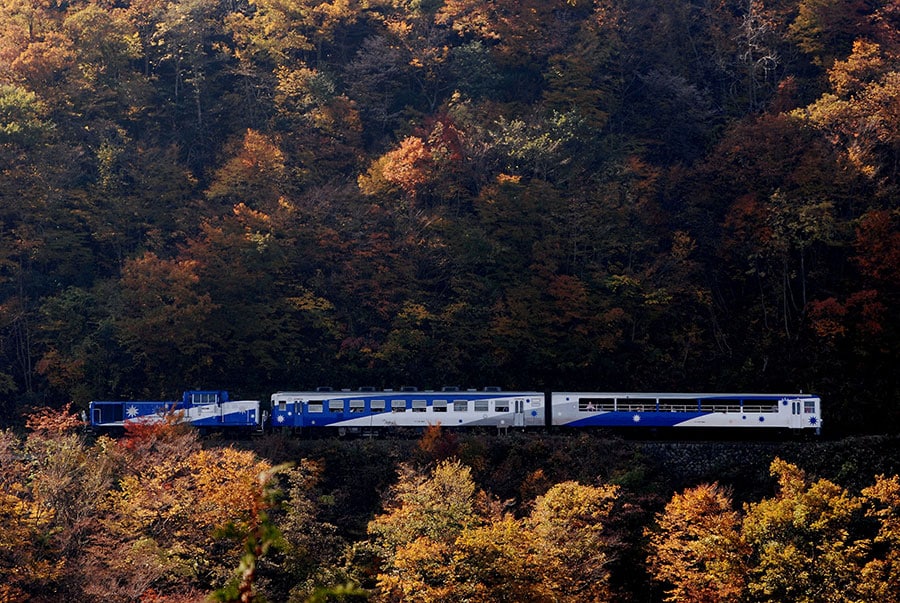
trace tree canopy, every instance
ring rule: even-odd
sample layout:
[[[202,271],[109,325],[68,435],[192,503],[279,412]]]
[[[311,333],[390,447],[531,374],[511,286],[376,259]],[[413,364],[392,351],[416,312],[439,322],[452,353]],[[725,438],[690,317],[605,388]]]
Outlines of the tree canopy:
[[[828,401],[829,425],[856,432],[897,427],[898,287],[898,83],[900,79],[900,19],[894,2],[810,0],[700,2],[403,0],[214,2],[210,0],[49,2],[2,0],[0,21],[0,418],[15,423],[27,404],[129,396],[170,397],[193,385],[235,389],[248,396],[265,396],[281,387],[500,384],[510,388],[816,391]]]

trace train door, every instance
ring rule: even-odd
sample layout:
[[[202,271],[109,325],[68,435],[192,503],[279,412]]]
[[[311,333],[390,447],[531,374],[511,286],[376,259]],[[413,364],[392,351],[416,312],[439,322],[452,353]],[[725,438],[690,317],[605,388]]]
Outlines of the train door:
[[[524,399],[514,399],[514,427],[524,427]]]
[[[790,401],[791,414],[789,420],[789,428],[803,428],[803,400],[795,399]]]

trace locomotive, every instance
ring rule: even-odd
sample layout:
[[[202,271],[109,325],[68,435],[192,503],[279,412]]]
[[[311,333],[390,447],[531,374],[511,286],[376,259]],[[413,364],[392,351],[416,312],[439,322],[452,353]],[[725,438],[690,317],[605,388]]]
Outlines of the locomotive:
[[[92,429],[98,431],[113,431],[123,429],[127,423],[149,423],[162,421],[168,416],[174,416],[177,420],[187,422],[201,430],[250,431],[261,430],[266,418],[258,400],[245,400],[231,401],[227,391],[219,390],[191,390],[183,393],[180,401],[92,401],[89,406],[89,424]]]
[[[680,433],[689,430],[781,430],[796,433],[821,433],[821,399],[813,394],[717,393],[572,392],[503,391],[498,388],[473,389],[445,388],[439,391],[404,388],[397,390],[335,390],[321,388],[314,391],[277,392],[271,396],[271,411],[262,410],[260,400],[230,401],[227,391],[199,390],[184,392],[181,402],[91,402],[90,423],[93,429],[122,428],[128,421],[155,421],[174,411],[182,413],[182,419],[202,429],[261,431],[266,429],[304,433],[363,434],[367,435],[422,428],[437,424],[449,428],[533,429],[538,428],[643,428]]]

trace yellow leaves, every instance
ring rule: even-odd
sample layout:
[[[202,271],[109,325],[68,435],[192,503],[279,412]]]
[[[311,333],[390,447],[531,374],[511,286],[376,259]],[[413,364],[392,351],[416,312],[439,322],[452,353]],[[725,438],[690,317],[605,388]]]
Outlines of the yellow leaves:
[[[62,572],[62,561],[53,561],[39,543],[47,543],[53,515],[52,510],[42,509],[37,503],[0,490],[0,601],[25,601],[29,598],[25,590],[55,580]]]
[[[650,569],[656,579],[672,585],[667,597],[667,601],[730,601],[736,599],[746,582],[742,563],[745,552],[739,537],[739,516],[731,507],[730,493],[717,484],[704,484],[675,495],[657,519],[658,530],[647,531],[651,542]]]
[[[386,22],[386,28],[391,34],[400,38],[406,38],[413,32],[413,25],[407,21],[401,20],[391,20]]]
[[[586,486],[573,481],[558,483],[536,500],[534,509],[525,524],[533,533],[535,554],[542,561],[545,586],[554,592],[557,601],[603,601],[609,598],[607,565],[614,555],[613,550],[618,543],[616,535],[609,530],[610,518],[619,496],[619,487],[610,485],[598,486]]]
[[[835,142],[840,144],[849,162],[867,177],[875,177],[882,168],[890,169],[884,162],[891,162],[890,148],[897,144],[899,127],[896,100],[900,94],[900,74],[893,63],[886,60],[883,52],[878,44],[859,39],[854,42],[852,54],[844,61],[835,61],[828,74],[832,90],[825,93],[816,101],[807,107],[793,112],[794,116],[804,119],[833,136]]]
[[[829,79],[835,92],[842,97],[846,97],[863,89],[867,83],[877,78],[883,70],[885,65],[879,45],[862,39],[853,42],[853,51],[846,61],[836,61],[829,71]]]
[[[257,460],[253,453],[225,448],[213,450],[199,450],[183,460],[161,460],[139,474],[126,476],[121,480],[119,491],[110,494],[111,505],[118,517],[117,522],[128,530],[157,537],[189,536],[196,541],[210,540],[214,530],[223,527],[230,522],[245,520],[253,510],[260,487],[259,476],[272,468],[267,462]]]
[[[210,528],[219,528],[234,520],[246,520],[254,509],[260,488],[259,476],[271,469],[270,465],[263,461],[256,461],[254,453],[226,448],[215,450],[202,450],[189,459],[188,466],[191,472],[195,494],[191,504],[193,509],[192,514],[198,525]]]
[[[451,546],[425,537],[420,537],[396,550],[390,571],[378,575],[377,579],[381,590],[386,593],[392,593],[404,601],[419,601],[423,603],[438,603],[450,595],[453,591],[450,557]]]
[[[744,505],[743,514],[733,511],[729,493],[715,484],[697,486],[673,497],[657,520],[656,529],[647,531],[650,541],[649,567],[656,580],[669,584],[667,601],[730,601],[746,599],[769,602],[870,601],[896,602],[900,591],[900,529],[900,479],[879,477],[874,485],[863,490],[860,498],[826,479],[812,480],[797,466],[775,458],[770,469],[780,485],[775,497]],[[869,527],[861,521],[864,515],[879,521],[880,531],[872,542]]]
[[[534,510],[528,518],[517,519],[479,501],[486,498],[485,493],[476,491],[468,468],[455,461],[444,461],[436,466],[428,477],[405,467],[387,506],[387,512],[370,523],[369,532],[384,559],[378,581],[384,600],[493,602],[498,601],[546,601],[571,602],[608,600],[608,564],[618,539],[606,527],[619,494],[616,486],[591,487],[569,481],[555,486],[536,501]]]
[[[862,494],[871,505],[866,511],[866,516],[878,518],[880,525],[877,541],[891,543],[900,554],[900,537],[900,478],[896,475],[890,478],[881,475],[876,478],[875,484],[863,490]]]

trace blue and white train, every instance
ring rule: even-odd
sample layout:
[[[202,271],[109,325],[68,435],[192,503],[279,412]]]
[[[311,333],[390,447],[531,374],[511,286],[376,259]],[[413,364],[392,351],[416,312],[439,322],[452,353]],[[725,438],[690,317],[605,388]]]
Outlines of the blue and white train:
[[[441,391],[350,391],[278,392],[271,397],[271,427],[310,430],[325,428],[339,430],[343,433],[390,431],[396,428],[421,428],[439,423],[444,427],[534,428],[550,426],[564,428],[605,428],[638,427],[663,429],[696,428],[806,430],[819,433],[821,426],[820,397],[808,394],[633,393],[500,391],[494,388],[481,391],[445,389]]]
[[[89,422],[92,429],[99,431],[111,431],[123,429],[127,423],[149,423],[162,421],[169,417],[173,417],[178,421],[188,422],[201,430],[254,431],[262,430],[266,417],[259,400],[230,400],[228,392],[220,390],[194,390],[184,392],[181,401],[92,401],[89,406]]]
[[[130,421],[160,421],[169,413],[176,412],[179,419],[205,430],[258,431],[268,428],[302,433],[371,434],[407,429],[422,429],[431,425],[453,428],[529,429],[550,427],[567,428],[651,428],[660,431],[686,431],[690,428],[705,430],[781,430],[799,433],[819,433],[822,425],[820,397],[808,394],[572,392],[501,391],[497,387],[478,390],[445,389],[440,391],[419,391],[410,387],[399,390],[330,390],[279,392],[271,395],[271,412],[265,412],[257,400],[231,401],[225,391],[199,390],[185,392],[181,401],[167,402],[134,401],[94,402],[90,403],[90,425],[96,430],[122,428]]]

